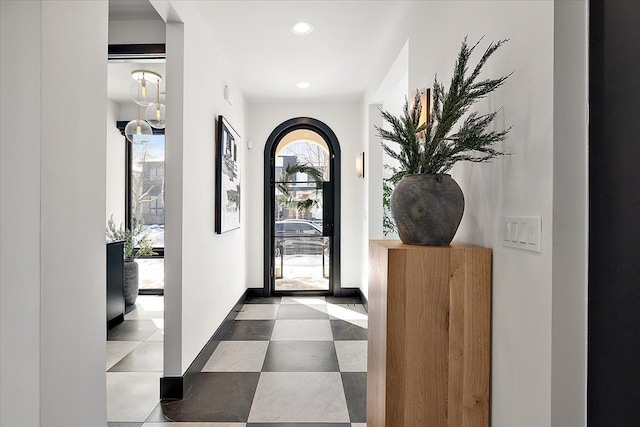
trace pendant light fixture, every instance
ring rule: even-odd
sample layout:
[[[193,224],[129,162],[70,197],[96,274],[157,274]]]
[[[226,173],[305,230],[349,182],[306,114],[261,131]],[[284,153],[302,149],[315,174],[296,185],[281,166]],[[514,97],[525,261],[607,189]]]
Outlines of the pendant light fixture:
[[[125,135],[127,139],[131,142],[135,144],[142,144],[147,143],[150,139],[153,133],[150,125],[145,121],[140,119],[140,105],[137,105],[138,116],[137,120],[133,120],[128,123],[125,128]]]
[[[131,73],[131,75],[135,82],[131,83],[130,92],[131,97],[136,104],[145,107],[153,103],[156,92],[156,80],[158,85],[162,77],[157,73],[145,70],[136,70]]]
[[[159,88],[162,77],[157,73],[145,70],[135,70],[130,74],[134,80],[131,86],[130,91],[131,98],[137,105],[137,119],[129,122],[125,128],[125,135],[128,140],[135,144],[143,144],[149,142],[153,133],[152,126],[156,128],[161,129],[165,127],[165,105],[160,103],[160,97]],[[140,114],[140,107],[147,107],[145,114],[146,121],[141,119]]]
[[[156,101],[150,104],[147,108],[145,113],[145,117],[150,126],[157,129],[165,129],[165,105],[160,102],[160,83],[161,77],[157,74],[157,94]]]

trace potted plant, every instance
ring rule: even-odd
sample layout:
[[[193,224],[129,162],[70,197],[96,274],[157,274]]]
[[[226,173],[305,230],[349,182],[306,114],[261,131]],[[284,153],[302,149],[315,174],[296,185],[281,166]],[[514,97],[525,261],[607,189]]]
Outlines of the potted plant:
[[[394,186],[390,206],[400,239],[406,244],[429,245],[449,245],[460,223],[464,209],[464,197],[460,187],[447,173],[457,161],[487,162],[496,157],[506,154],[494,148],[494,144],[505,140],[510,129],[499,131],[488,130],[498,111],[485,114],[468,111],[472,105],[501,86],[510,75],[477,81],[478,76],[487,60],[506,40],[491,43],[469,75],[468,66],[470,56],[479,43],[469,47],[465,36],[458,56],[448,92],[435,77],[433,88],[433,106],[426,123],[420,124],[422,105],[419,92],[415,96],[410,110],[408,99],[405,103],[402,116],[396,117],[386,111],[381,111],[382,116],[390,125],[390,131],[376,126],[379,137],[386,141],[394,142],[399,148],[398,152],[382,141],[384,152],[400,162],[388,180]]]
[[[117,228],[111,215],[107,225],[107,242],[124,241],[124,289],[125,305],[130,305],[135,304],[137,298],[139,287],[139,280],[138,265],[133,258],[145,256],[152,256],[158,254],[153,249],[152,243],[149,237],[148,233],[144,233],[144,220],[132,216],[132,229],[126,229],[121,225]]]

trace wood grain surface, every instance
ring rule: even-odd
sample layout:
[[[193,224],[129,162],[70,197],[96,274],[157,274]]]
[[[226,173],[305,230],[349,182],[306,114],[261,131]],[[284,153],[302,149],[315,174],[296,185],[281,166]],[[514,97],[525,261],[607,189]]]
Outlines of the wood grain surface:
[[[446,427],[489,426],[490,339],[491,309],[491,249],[455,243],[450,246],[419,246],[405,245],[398,241],[370,241],[369,321],[368,377],[367,386],[367,427]]]

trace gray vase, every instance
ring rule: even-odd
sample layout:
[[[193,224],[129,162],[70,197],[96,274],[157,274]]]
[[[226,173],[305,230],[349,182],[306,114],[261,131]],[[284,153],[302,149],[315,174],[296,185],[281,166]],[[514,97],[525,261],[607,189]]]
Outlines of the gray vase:
[[[447,174],[414,174],[404,176],[394,189],[391,199],[391,208],[401,241],[406,244],[419,245],[430,245],[437,246],[450,244],[456,232],[461,221],[464,209],[464,197],[462,191],[456,182]]]
[[[138,294],[139,287],[138,280],[139,273],[138,272],[138,264],[132,259],[125,259],[124,266],[124,291],[125,305],[130,305],[135,304]]]

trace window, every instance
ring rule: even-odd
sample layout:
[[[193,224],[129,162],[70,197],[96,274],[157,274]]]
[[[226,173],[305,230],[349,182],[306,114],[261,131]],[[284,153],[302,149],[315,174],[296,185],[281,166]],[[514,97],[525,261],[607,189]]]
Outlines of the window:
[[[130,144],[131,150],[129,166],[129,185],[128,192],[130,211],[129,210],[130,219],[134,217],[143,222],[143,233],[147,233],[156,252],[164,249],[164,163],[165,141],[164,135],[153,135],[147,144]]]

